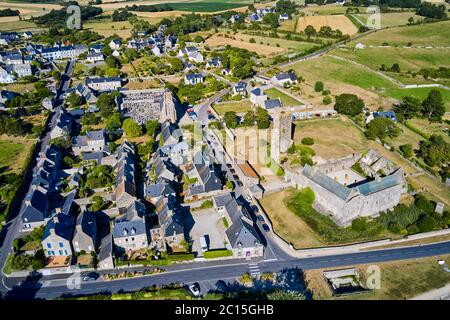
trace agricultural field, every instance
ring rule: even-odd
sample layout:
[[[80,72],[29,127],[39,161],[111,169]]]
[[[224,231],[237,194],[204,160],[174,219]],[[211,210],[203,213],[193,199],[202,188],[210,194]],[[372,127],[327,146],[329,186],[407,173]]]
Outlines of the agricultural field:
[[[22,2],[4,1],[0,1],[0,10],[8,8],[15,10],[19,10],[21,16],[27,19],[31,17],[43,15],[53,10],[59,10],[62,6],[58,4],[42,3],[28,3],[24,1]]]
[[[344,34],[352,35],[358,32],[357,27],[344,15],[330,15],[328,16],[311,16],[299,17],[297,24],[297,32],[303,31],[308,25],[312,25],[318,32],[322,26],[329,26],[334,30],[338,29]]]
[[[376,32],[368,35],[361,39],[356,40],[350,43],[355,44],[359,42],[369,45],[379,46],[386,42],[391,46],[405,46],[411,43],[413,47],[418,46],[450,46],[450,21],[444,21],[442,22],[432,23],[421,25],[407,26],[385,29]]]
[[[409,17],[413,17],[414,21],[418,21],[423,19],[423,17],[415,15],[415,12],[390,12],[388,13],[381,13],[381,28],[398,26],[407,25]],[[355,16],[364,23],[366,23],[368,18],[372,14],[368,14],[362,13],[366,11],[361,11],[361,14],[355,14]]]
[[[302,11],[309,15],[313,14],[320,15],[342,15],[346,13],[347,8],[351,8],[350,7],[337,5],[333,4],[329,4],[320,6],[309,4],[306,8],[302,9]],[[365,10],[365,8],[360,8],[360,10]]]
[[[17,17],[0,17],[0,32],[11,31],[18,31],[16,32],[25,31],[38,31],[43,29],[38,27],[33,23],[29,21],[23,21],[25,20],[19,21],[18,22]],[[14,18],[16,19],[11,19]]]
[[[245,113],[251,110],[252,108],[250,100],[246,99],[244,100],[233,102],[234,101],[225,102],[213,105],[214,110],[219,114],[222,115],[229,111],[233,111],[237,113]]]
[[[430,290],[439,288],[450,282],[450,274],[445,272],[437,262],[439,260],[445,260],[448,265],[450,262],[450,256],[446,255],[442,256],[416,259],[377,263],[382,275],[380,289],[377,289],[356,295],[337,297],[333,297],[331,289],[323,277],[323,270],[307,270],[305,273],[305,281],[313,294],[313,299],[318,300],[338,299],[387,300],[403,300],[412,298],[420,294]],[[365,284],[369,265],[359,265],[355,267],[359,272],[361,276],[361,283]],[[327,269],[327,271],[335,269],[342,269],[342,267]]]
[[[253,43],[227,38],[221,34],[215,34],[209,38],[205,42],[205,46],[206,45],[212,48],[226,45],[230,45],[234,47],[246,49],[257,53],[262,56],[266,56],[275,55],[286,52],[287,49],[279,47],[273,46],[269,46],[265,44]],[[273,39],[265,38],[269,41],[273,41],[278,39]]]
[[[376,110],[380,105],[388,107],[392,104],[391,99],[380,96],[377,92],[390,88],[396,88],[395,84],[371,71],[363,68],[329,56],[323,56],[305,61],[301,61],[284,68],[284,71],[292,69],[305,79],[305,83],[300,84],[304,93],[299,95],[312,103],[321,103],[323,97],[321,93],[315,93],[313,89],[316,81],[323,81],[326,90],[330,90],[333,97],[342,93],[353,93],[362,98],[370,109]]]
[[[105,37],[108,37],[116,34],[117,35],[122,38],[126,38],[131,37],[132,25],[127,21],[119,21],[115,22],[109,21],[97,21],[93,22],[88,22],[83,25],[84,29],[89,29],[98,33]]]
[[[450,58],[449,49],[437,48],[430,49],[420,48],[410,48],[408,49],[391,47],[387,48],[369,47],[362,49],[337,49],[333,51],[333,54],[352,60],[365,65],[377,71],[379,70],[382,64],[384,64],[389,67],[395,63],[399,64],[401,72],[414,71],[418,71],[422,68],[432,67],[437,68],[441,66],[450,66]]]
[[[246,42],[252,44],[250,41],[252,39],[256,40],[254,44],[260,44],[272,47],[286,49],[290,51],[295,50],[295,51],[302,50],[307,50],[318,45],[313,43],[307,42],[303,42],[288,40],[280,38],[275,38],[260,36],[238,33],[232,35],[233,39]]]
[[[275,88],[265,90],[265,92],[268,95],[269,99],[275,99],[280,98],[281,101],[283,106],[295,106],[302,105],[302,103],[296,99]]]

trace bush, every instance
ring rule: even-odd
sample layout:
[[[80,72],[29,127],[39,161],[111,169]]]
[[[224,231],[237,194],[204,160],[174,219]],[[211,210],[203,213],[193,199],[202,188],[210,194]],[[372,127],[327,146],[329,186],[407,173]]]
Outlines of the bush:
[[[314,88],[315,92],[319,92],[323,91],[324,87],[324,85],[322,81],[317,81],[315,84]]]
[[[310,137],[306,137],[301,139],[301,143],[305,145],[313,145],[314,143],[314,139]]]
[[[401,145],[399,148],[405,158],[411,158],[413,155],[413,148],[411,144],[403,144],[405,145]]]
[[[322,101],[323,103],[323,104],[327,105],[331,103],[332,103],[332,99],[329,95],[325,95],[327,96],[324,96]]]

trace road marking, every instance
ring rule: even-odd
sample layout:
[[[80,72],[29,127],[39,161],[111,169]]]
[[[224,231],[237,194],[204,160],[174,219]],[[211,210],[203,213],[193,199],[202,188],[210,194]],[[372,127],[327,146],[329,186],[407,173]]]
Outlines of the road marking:
[[[249,266],[250,275],[253,276],[259,276],[261,273],[259,267],[257,263],[250,263]]]

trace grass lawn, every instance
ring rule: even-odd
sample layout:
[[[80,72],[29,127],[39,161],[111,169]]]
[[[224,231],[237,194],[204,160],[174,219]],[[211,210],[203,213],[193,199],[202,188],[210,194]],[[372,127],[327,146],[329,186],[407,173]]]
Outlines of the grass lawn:
[[[305,137],[309,137],[313,138],[315,143],[311,147],[315,150],[316,155],[324,159],[338,158],[343,157],[355,152],[361,153],[367,149],[368,142],[362,133],[345,117],[336,119],[300,121],[295,122],[294,140],[296,144],[300,144],[301,139]]]
[[[351,7],[337,5],[335,4],[328,4],[330,5],[314,6],[309,6],[302,10],[308,13],[314,13],[318,15],[328,15],[345,14],[348,7],[349,8]],[[364,10],[364,8],[361,9]]]
[[[304,105],[301,102],[284,93],[276,88],[266,89],[265,92],[271,100],[272,99],[280,98],[283,106],[291,106]]]
[[[323,246],[324,244],[307,224],[286,207],[284,200],[289,197],[293,190],[292,188],[270,194],[263,197],[260,201],[260,203],[271,222],[274,230],[277,234],[287,241],[293,244],[294,248],[306,248]]]
[[[79,265],[86,266],[92,266],[93,260],[93,258],[91,254],[86,254],[88,253],[81,255],[77,257],[77,262]]]
[[[25,162],[33,145],[35,141],[34,139],[29,139],[22,137],[13,137],[2,135],[4,136],[0,136],[0,167],[8,167],[13,172],[19,174],[23,170]]]
[[[450,261],[450,255],[425,258],[379,263],[375,264],[380,268],[381,274],[381,288],[366,293],[339,298],[333,298],[331,290],[325,281],[323,275],[323,270],[307,270],[305,273],[305,280],[309,288],[313,293],[313,299],[360,299],[364,300],[368,299],[379,300],[401,300],[408,299],[431,290],[439,288],[450,282],[450,273],[447,273],[438,265],[437,260],[444,259],[449,265]],[[362,277],[362,284],[365,284],[366,272],[369,265],[358,265],[357,267]],[[341,267],[333,269],[341,269]]]
[[[252,110],[251,104],[250,100],[246,99],[244,100],[233,102],[233,101],[216,104],[213,105],[214,110],[219,114],[222,115],[229,111],[233,111],[237,113],[245,113],[251,110]]]
[[[356,41],[361,42],[367,45],[381,45],[385,42],[388,42],[392,46],[398,45],[400,46],[404,46],[411,42],[413,46],[450,46],[450,21],[444,21],[442,22],[432,23],[421,25],[408,26],[391,28],[378,31]]]

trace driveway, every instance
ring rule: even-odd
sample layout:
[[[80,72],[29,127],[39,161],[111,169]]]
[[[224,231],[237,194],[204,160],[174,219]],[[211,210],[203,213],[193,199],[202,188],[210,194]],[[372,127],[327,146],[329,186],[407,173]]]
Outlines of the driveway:
[[[209,208],[192,212],[186,219],[188,224],[193,224],[189,232],[189,236],[192,242],[192,252],[197,253],[197,257],[201,257],[202,255],[200,239],[204,235],[210,250],[225,248],[224,241],[226,240],[225,229],[222,219],[222,215],[213,208]]]

